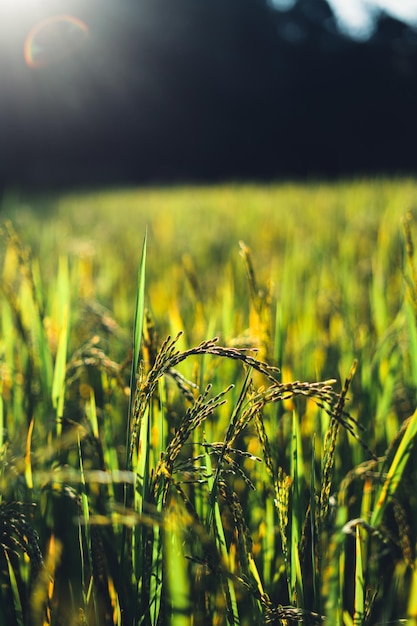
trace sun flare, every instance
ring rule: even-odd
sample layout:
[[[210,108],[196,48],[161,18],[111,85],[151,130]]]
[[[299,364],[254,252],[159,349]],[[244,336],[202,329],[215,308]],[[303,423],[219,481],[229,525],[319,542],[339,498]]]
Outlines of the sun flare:
[[[45,0],[14,0],[9,2],[0,2],[0,23],[5,26],[0,46],[4,58],[10,61],[19,57],[29,68],[38,68],[56,64],[74,55],[83,45],[89,34],[89,26],[85,23],[84,18],[71,11],[65,13],[56,6],[53,12],[51,4]]]
[[[54,63],[66,57],[76,50],[80,44],[84,41],[88,34],[89,30],[88,26],[81,20],[74,16],[68,15],[56,15],[36,23],[29,32],[24,43],[24,58],[27,65],[33,68],[37,68]]]

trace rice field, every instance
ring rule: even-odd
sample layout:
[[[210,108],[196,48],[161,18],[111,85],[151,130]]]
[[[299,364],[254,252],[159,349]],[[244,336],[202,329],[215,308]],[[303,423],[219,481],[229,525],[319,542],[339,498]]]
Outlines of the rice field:
[[[113,190],[42,196],[7,193],[0,209],[0,625],[166,626],[331,624],[337,626],[417,624],[416,513],[417,268],[414,247],[417,236],[417,180],[378,180],[322,183]]]

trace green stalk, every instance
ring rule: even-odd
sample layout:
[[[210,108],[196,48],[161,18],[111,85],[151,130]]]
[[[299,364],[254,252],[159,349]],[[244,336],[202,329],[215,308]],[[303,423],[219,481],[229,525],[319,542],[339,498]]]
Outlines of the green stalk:
[[[209,535],[211,529],[213,530],[215,542],[223,563],[229,567],[229,555],[227,549],[226,539],[223,527],[219,505],[216,496],[213,500],[212,494],[216,494],[215,485],[215,476],[213,479],[213,470],[209,453],[206,450],[205,457],[208,477],[208,485],[210,492],[209,518],[207,521],[207,528]],[[239,626],[240,620],[238,611],[236,595],[233,582],[228,577],[222,576],[222,581],[225,594],[226,606],[228,607],[227,620],[231,626]]]
[[[63,414],[65,390],[65,384],[67,353],[69,329],[70,293],[70,289],[67,259],[61,257],[59,263],[57,288],[59,312],[59,335],[57,352],[53,374],[52,391],[52,405],[56,411],[57,425],[57,434],[60,435],[62,427],[61,419]]]
[[[147,232],[146,230],[143,242],[140,264],[138,269],[136,299],[133,332],[133,351],[130,384],[129,409],[126,441],[129,442],[130,438],[130,430],[133,407],[135,398],[136,384],[136,378],[139,366],[139,361],[142,338],[143,325],[145,313],[145,292],[146,262]],[[127,445],[127,456],[129,453],[129,445]],[[128,456],[126,464],[128,467]]]
[[[3,391],[3,381],[4,380],[0,379],[0,452],[2,451],[4,442],[4,424],[5,426],[4,417],[4,412]],[[1,500],[1,493],[0,495],[0,502]]]
[[[147,231],[145,231],[140,262],[138,270],[133,330],[133,350],[130,380],[130,392],[126,431],[126,469],[137,472],[136,468],[138,461],[131,448],[132,426],[132,421],[136,392],[136,379],[138,371],[145,309],[145,292]],[[126,606],[125,611],[130,611],[131,607],[137,604],[137,591],[140,574],[140,568],[142,548],[137,526],[130,535],[131,539],[131,545],[127,547],[127,528],[124,524],[122,531],[119,588],[123,586],[122,580],[124,576],[134,587],[126,600],[131,606]],[[129,505],[132,497],[132,486],[126,483],[124,487],[124,504],[125,508]],[[143,503],[136,501],[137,493],[137,487],[136,482],[133,486],[134,509],[141,512]],[[142,430],[148,431],[147,423],[148,411],[147,409],[144,418],[145,424],[141,428],[139,446],[144,439]],[[144,470],[147,452],[146,444],[141,457],[145,456],[145,460],[139,470],[142,474],[142,480],[144,480]],[[125,571],[127,562],[132,565],[132,570],[127,577]],[[143,490],[144,482],[139,488]],[[145,443],[148,439],[146,434]]]
[[[164,548],[167,544],[163,541],[166,530],[158,523],[153,525],[152,564],[150,574],[150,616],[152,626],[157,626],[160,617],[160,613],[164,583],[163,556]],[[151,465],[154,470],[160,458],[160,454],[164,447],[164,434],[166,429],[164,408],[166,399],[163,381],[158,381],[158,398],[152,402],[151,411],[151,424],[153,424],[156,432],[150,432],[149,436],[155,439],[152,446],[152,441],[148,442],[150,451],[153,452]],[[154,494],[156,515],[161,519],[163,514],[163,502],[164,480],[161,476],[158,492]]]
[[[95,615],[95,619],[97,626],[99,623],[97,605],[94,586],[93,565],[92,542],[90,528],[90,518],[89,505],[85,478],[81,444],[80,438],[78,435],[78,445],[81,491],[81,506],[83,519],[83,523],[79,525],[79,537],[81,557],[82,577],[82,583],[83,595],[86,611],[92,596]],[[82,528],[83,529],[87,548],[87,563],[85,560],[83,546]],[[86,575],[88,570],[90,573],[88,585]]]
[[[363,551],[363,541],[361,535],[360,523],[356,525],[355,548],[356,557],[355,562],[355,578],[354,610],[353,623],[358,626],[359,626],[363,623],[365,612],[364,576],[362,555]]]
[[[408,297],[405,302],[405,307],[409,344],[409,349],[411,370],[412,378],[414,385],[417,385],[417,330],[416,317],[415,304]]]
[[[189,591],[189,584],[187,567],[187,563],[183,553],[183,530],[179,523],[181,517],[176,511],[172,511],[167,516],[165,520],[164,531],[164,544],[165,566],[167,585],[167,589],[171,614],[169,622],[171,626],[191,626],[192,622],[191,611],[191,601]]]
[[[414,446],[414,440],[417,434],[417,409],[410,419],[387,474],[384,482],[379,492],[370,521],[371,527],[378,527],[381,522],[387,505],[397,489]]]
[[[207,520],[207,527],[210,532],[213,519],[213,513],[217,496],[217,488],[222,468],[224,454],[226,450],[227,446],[234,434],[234,427],[239,416],[251,382],[252,370],[250,366],[246,373],[245,379],[240,392],[238,399],[234,408],[224,440],[222,449],[218,459],[217,467],[213,479],[209,481],[210,487],[209,504]]]
[[[22,605],[15,573],[7,551],[8,550],[4,550],[4,554],[6,559],[8,570],[9,579],[12,593],[14,610],[15,612],[16,626],[24,626],[24,622]]]
[[[303,482],[303,463],[301,443],[301,433],[298,414],[294,411],[293,414],[293,430],[291,454],[292,499],[291,532],[290,576],[289,583],[290,601],[299,607],[304,607],[304,588],[303,577],[301,566],[299,549],[303,524],[304,514],[302,503],[301,491]]]
[[[310,521],[311,543],[311,559],[312,575],[313,597],[314,604],[313,608],[317,613],[321,614],[320,589],[320,582],[319,578],[321,571],[320,536],[318,535],[316,503],[315,470],[315,438],[313,435],[312,446],[312,453],[310,479]]]

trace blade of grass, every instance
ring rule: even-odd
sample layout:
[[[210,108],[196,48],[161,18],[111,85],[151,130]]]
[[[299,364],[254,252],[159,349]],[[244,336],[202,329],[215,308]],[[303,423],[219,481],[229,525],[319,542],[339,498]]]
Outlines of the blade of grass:
[[[94,388],[90,387],[89,392],[90,392],[90,396],[86,404],[86,415],[90,422],[93,435],[98,441],[100,435],[98,426],[97,411],[96,404]]]
[[[149,550],[153,551],[155,545],[151,534],[152,532],[146,525],[138,524],[133,528],[131,553],[133,572],[137,587],[138,595],[133,602],[140,604],[140,609],[136,606],[136,610],[140,611],[141,616],[147,615],[151,607],[149,607],[151,582],[150,578],[152,569],[147,562],[147,558],[152,558],[152,554],[148,557]],[[150,443],[150,407],[148,403],[141,419],[137,454],[134,455],[132,469],[135,475],[133,506],[135,512],[140,516],[145,512],[146,516],[145,506],[149,499],[149,491],[150,469],[149,465]]]
[[[179,522],[181,518],[177,511],[172,510],[167,516],[165,520],[164,531],[164,540],[165,568],[167,581],[168,601],[171,613],[171,617],[170,622],[171,626],[191,626],[192,621],[191,614],[191,607],[187,566],[187,562],[183,555],[182,536],[183,532]]]
[[[62,419],[64,404],[67,353],[69,329],[70,293],[68,266],[67,259],[61,257],[59,263],[57,290],[59,311],[59,334],[58,345],[53,375],[52,390],[52,402],[53,406],[56,411],[57,425],[57,434],[60,435],[62,427]]]
[[[141,347],[145,308],[144,304],[145,300],[146,257],[147,241],[147,230],[144,237],[140,262],[138,270],[136,298],[133,331],[133,352],[131,373],[130,382],[130,393],[127,436],[126,441],[129,442],[130,432],[130,419],[131,419],[136,386],[136,376],[138,371],[140,351]],[[127,451],[129,450],[129,446],[127,446]]]
[[[160,619],[160,613],[164,583],[163,554],[166,544],[164,541],[164,532],[159,523],[153,526],[152,561],[150,575],[150,602],[151,610],[150,614],[152,626],[157,626]],[[158,389],[157,398],[152,402],[151,411],[150,428],[148,446],[152,456],[149,460],[152,468],[156,468],[161,456],[161,452],[165,447],[165,431],[169,429],[169,425],[165,413],[166,399],[165,387],[162,381],[158,381]],[[153,495],[157,517],[162,517],[164,505],[164,485],[165,481],[160,480],[159,487]]]
[[[413,571],[412,578],[409,596],[408,609],[408,617],[407,626],[416,626],[417,622],[417,566],[416,568],[417,563],[416,562]]]
[[[415,303],[410,300],[410,298],[407,298],[405,304],[405,308],[407,323],[408,337],[410,344],[409,349],[409,353],[414,356],[410,359],[410,364],[411,368],[412,378],[414,385],[417,385],[417,359],[415,355],[417,355],[417,329]]]
[[[267,498],[265,505],[266,505],[265,514],[265,531],[262,537],[263,574],[263,577],[265,584],[270,585],[272,582],[274,572],[273,563],[274,565],[275,543],[275,530],[276,526],[275,519],[275,510],[273,498]],[[268,482],[265,478],[265,484]]]
[[[300,556],[299,549],[304,518],[305,514],[303,510],[301,494],[303,479],[303,462],[301,444],[301,438],[300,421],[296,411],[293,411],[293,430],[291,456],[292,498],[291,533],[290,579],[289,583],[290,600],[297,606],[304,607],[304,600],[303,577],[301,569]]]
[[[343,600],[345,584],[348,585],[350,580],[350,572],[346,572],[346,554],[345,547],[346,537],[343,532],[343,528],[347,520],[348,508],[341,503],[336,510],[335,531],[331,538],[330,545],[323,546],[323,554],[328,553],[327,562],[327,567],[323,567],[322,575],[325,590],[327,586],[327,596],[325,604],[325,610],[327,618],[330,623],[340,626],[344,623],[344,609]]]
[[[22,606],[19,590],[15,573],[7,551],[5,549],[4,554],[7,562],[8,572],[12,594],[13,602],[14,609],[16,622],[15,621],[16,626],[24,626],[24,622]]]
[[[133,458],[130,442],[131,438],[131,423],[136,391],[136,377],[138,372],[140,352],[145,311],[144,301],[145,295],[146,261],[147,231],[145,231],[140,262],[138,270],[135,308],[133,330],[133,350],[130,380],[130,390],[126,432],[126,449],[125,466],[128,471],[136,471],[132,464],[137,464],[137,459]],[[126,563],[131,563],[133,570],[128,578],[133,585],[132,595],[135,594],[131,605],[136,606],[136,589],[140,574],[137,567],[142,562],[141,553],[141,542],[138,536],[137,528],[130,534],[131,545],[127,547],[127,528],[124,524],[122,531],[119,587],[121,589]],[[125,509],[131,497],[132,488],[130,484],[125,484],[123,497]],[[134,502],[135,510],[141,509],[141,503]],[[144,428],[140,429],[142,438],[144,429],[147,433],[148,428],[146,423]],[[136,500],[137,489],[135,484],[133,499]],[[147,411],[143,420],[147,422]]]
[[[2,451],[4,442],[5,429],[4,412],[3,391],[3,381],[1,377],[0,380],[0,451]]]
[[[358,626],[360,626],[363,622],[365,611],[364,579],[363,568],[363,561],[362,557],[363,543],[361,535],[361,529],[360,524],[356,524],[355,547],[355,574],[354,578],[355,582],[354,605],[354,610],[353,623]]]
[[[53,376],[53,358],[48,340],[44,323],[45,319],[42,288],[41,274],[39,266],[36,260],[34,259],[27,272],[28,288],[30,291],[31,303],[27,302],[32,311],[31,332],[33,339],[33,349],[39,364],[39,376],[42,392],[42,401],[44,405],[44,410],[48,411],[53,408],[51,395]],[[22,301],[22,307],[26,307]]]
[[[92,542],[90,527],[90,514],[86,483],[85,479],[83,458],[80,438],[78,434],[78,445],[81,491],[81,508],[83,517],[83,521],[79,526],[79,539],[81,555],[82,581],[82,588],[86,612],[92,595],[95,617],[95,623],[99,624],[97,605],[94,586],[93,565]],[[84,533],[87,550],[87,562],[85,559],[83,545],[83,531]],[[87,574],[89,571],[89,578],[87,584]]]
[[[417,409],[410,419],[387,474],[384,482],[381,488],[371,517],[370,524],[373,527],[378,527],[382,520],[383,515],[387,505],[395,492],[400,482],[414,444],[414,440],[417,434]]]
[[[26,444],[25,465],[25,476],[26,484],[29,490],[33,490],[33,483],[32,468],[31,455],[32,439],[34,424],[34,419],[33,417],[29,425]]]
[[[310,521],[311,543],[311,555],[312,577],[313,597],[314,601],[313,610],[318,613],[321,614],[320,591],[320,582],[319,578],[321,571],[321,556],[319,552],[320,548],[319,542],[318,530],[316,522],[316,497],[315,474],[315,437],[313,434],[312,447],[312,454],[310,476]]]
[[[207,521],[207,529],[209,534],[212,529],[217,547],[222,560],[229,568],[229,557],[221,515],[217,497],[213,499],[212,494],[216,494],[214,483],[213,470],[210,455],[206,450],[205,455],[205,460],[208,477],[208,486],[210,490],[210,495],[209,518]],[[222,581],[225,595],[226,605],[228,607],[227,618],[228,623],[232,626],[239,626],[240,622],[235,591],[233,581],[228,578],[223,576]]]

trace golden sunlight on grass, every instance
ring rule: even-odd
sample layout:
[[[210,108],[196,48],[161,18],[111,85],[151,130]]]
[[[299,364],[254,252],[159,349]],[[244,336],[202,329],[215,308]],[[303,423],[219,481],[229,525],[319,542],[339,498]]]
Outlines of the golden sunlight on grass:
[[[417,297],[415,244],[417,232],[416,181],[379,181],[332,185],[294,185],[130,190],[66,195],[51,200],[55,209],[46,212],[43,198],[4,203],[0,239],[0,625],[21,626],[28,624],[83,626],[197,626],[217,624],[224,626],[351,625],[412,624],[415,616],[417,436]]]

